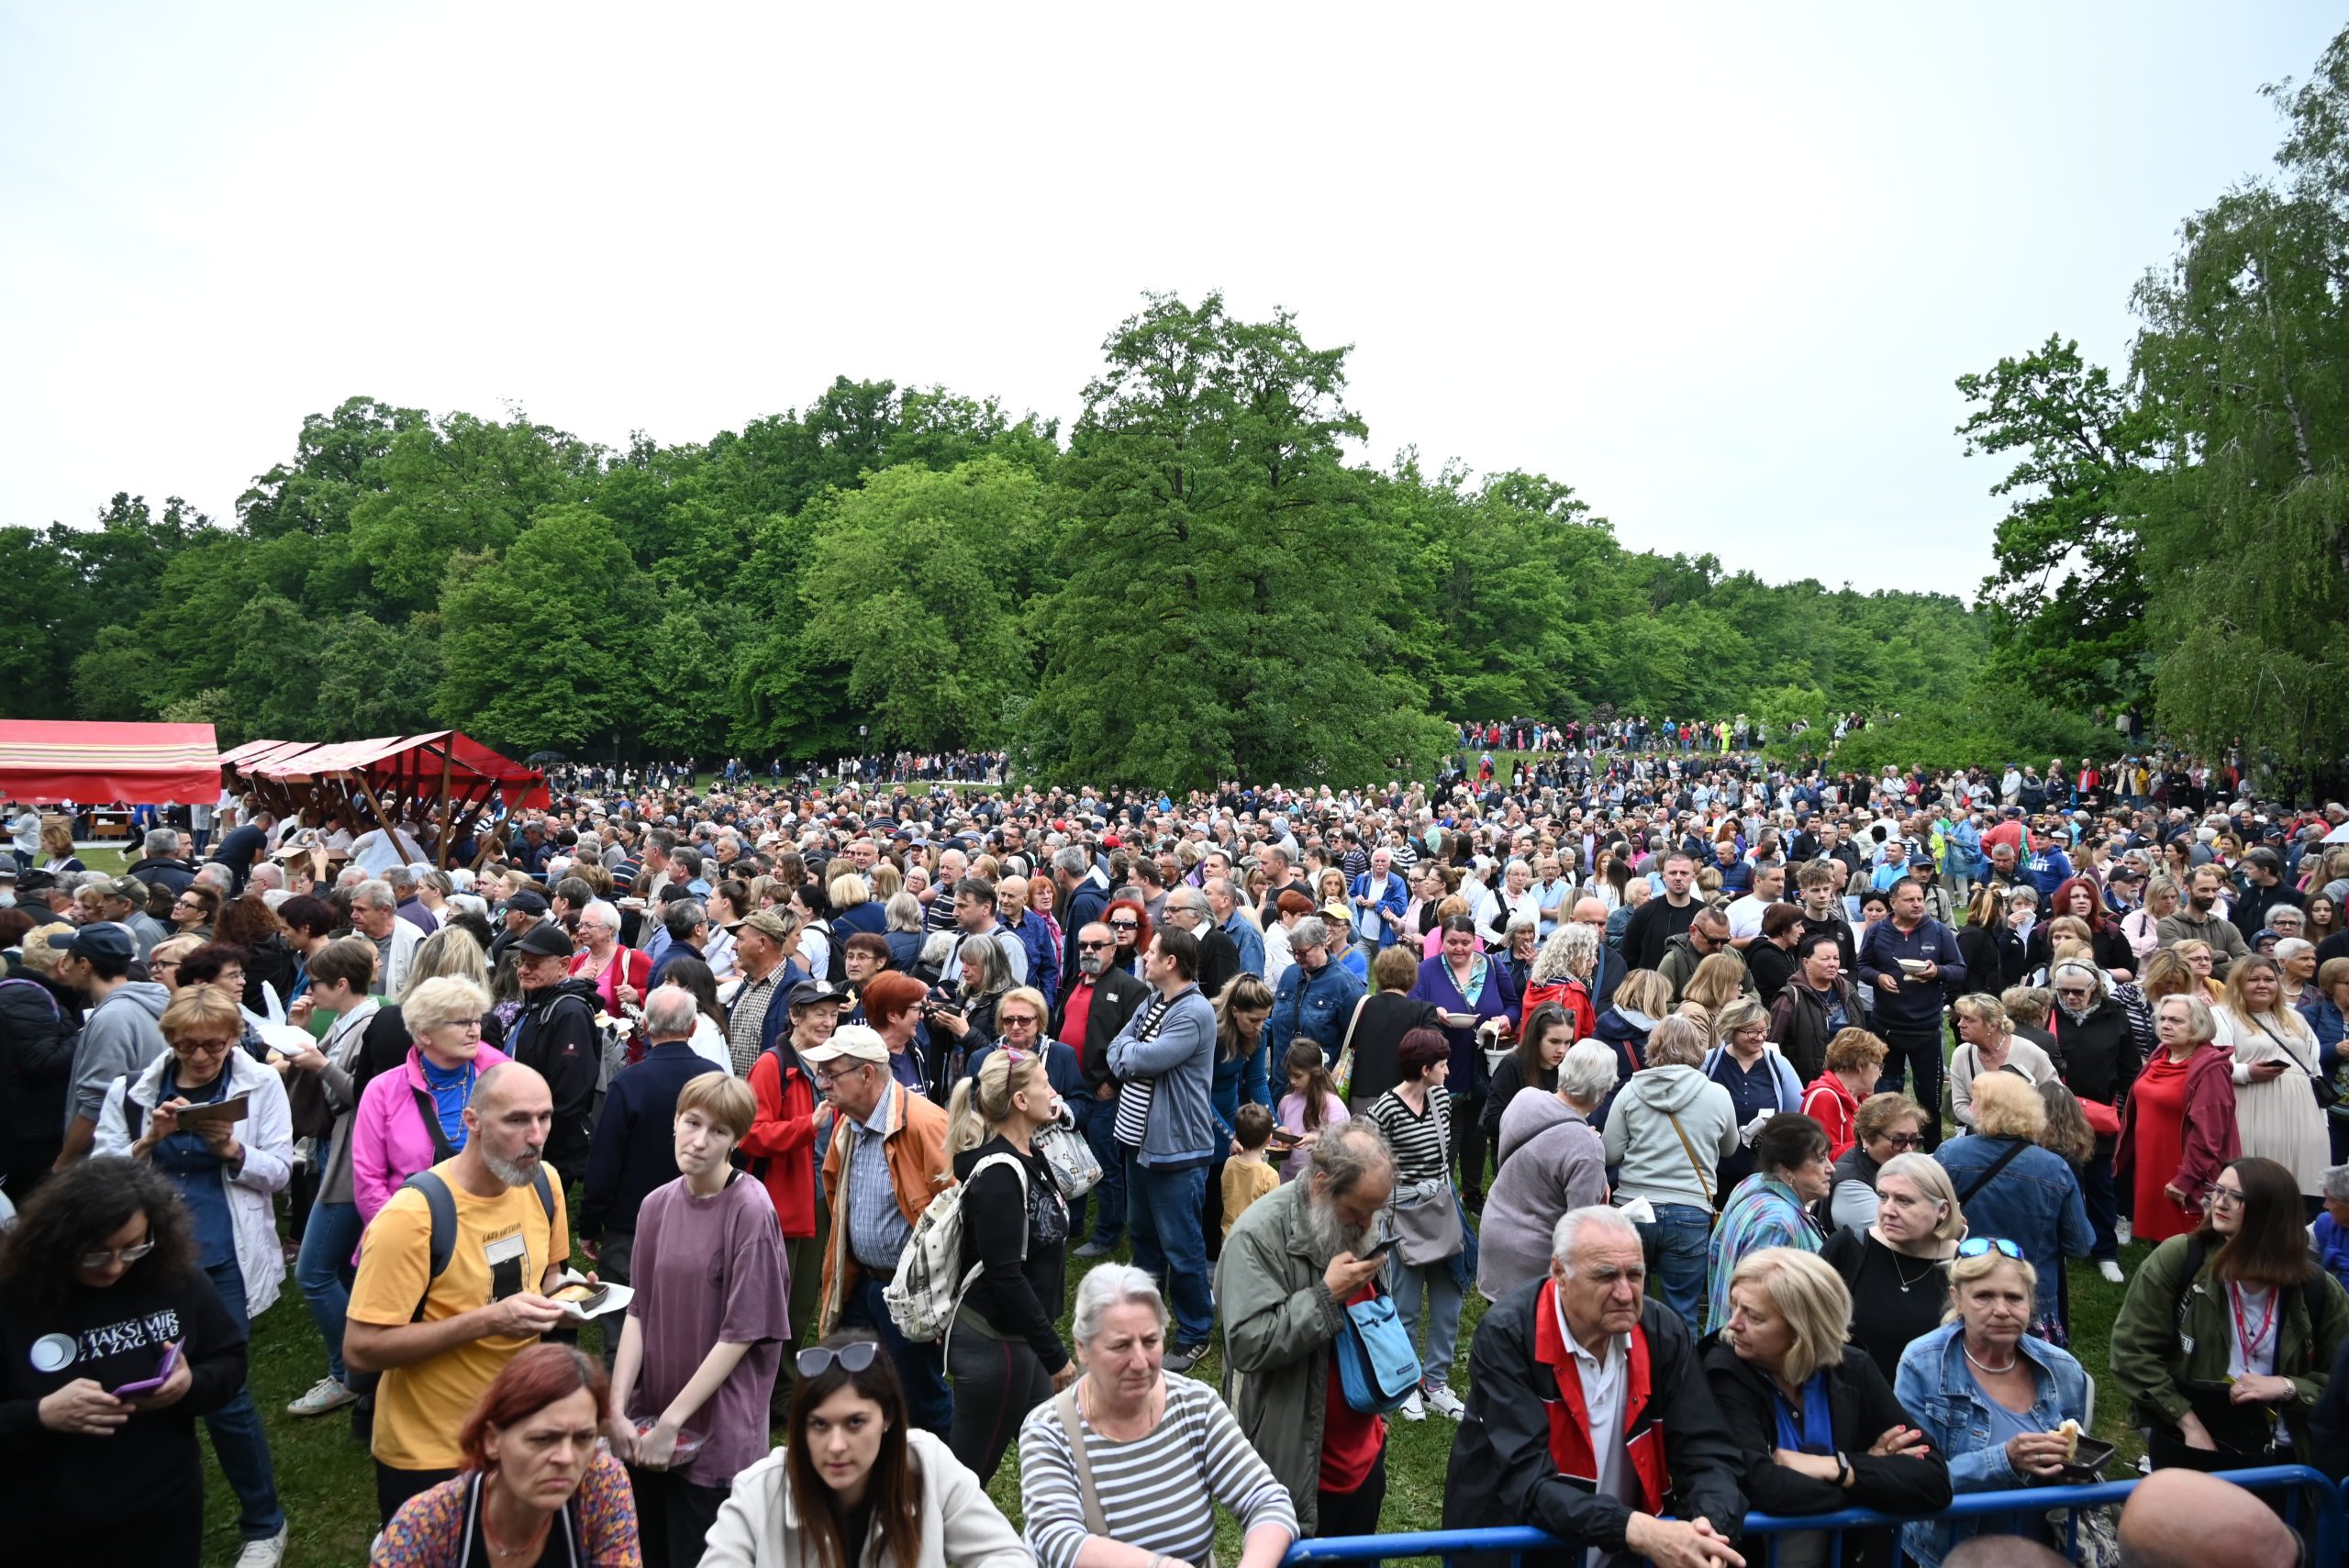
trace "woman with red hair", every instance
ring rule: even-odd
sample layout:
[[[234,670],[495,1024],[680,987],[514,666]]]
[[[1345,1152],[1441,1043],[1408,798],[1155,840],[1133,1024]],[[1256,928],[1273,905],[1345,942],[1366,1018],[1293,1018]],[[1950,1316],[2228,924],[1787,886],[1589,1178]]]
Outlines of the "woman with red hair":
[[[1150,945],[1153,929],[1149,915],[1141,904],[1130,898],[1119,898],[1107,905],[1101,917],[1110,927],[1117,944],[1113,965],[1138,978],[1141,978],[1141,958]]]
[[[2107,916],[2098,882],[2087,876],[2074,876],[2059,884],[2042,910],[2039,923],[2032,931],[2027,960],[2032,971],[2047,967],[2053,960],[2053,922],[2066,916],[2076,919],[2088,928],[2096,964],[2118,983],[2132,980],[2138,960],[2133,947],[2117,921]]]
[[[543,1342],[514,1355],[482,1396],[459,1431],[463,1466],[454,1477],[403,1503],[373,1545],[370,1568],[460,1568],[461,1564],[536,1564],[542,1568],[642,1568],[632,1491],[622,1462],[597,1448],[609,1390],[602,1364],[569,1345]]]

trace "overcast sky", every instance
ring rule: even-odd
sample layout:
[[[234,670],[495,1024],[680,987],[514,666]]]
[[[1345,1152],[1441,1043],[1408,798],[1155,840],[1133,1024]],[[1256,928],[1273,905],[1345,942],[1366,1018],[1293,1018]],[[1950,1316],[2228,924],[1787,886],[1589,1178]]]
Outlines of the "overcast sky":
[[[1311,343],[1353,343],[1352,392],[1380,463],[1408,444],[1428,462],[1542,471],[1568,483],[1634,547],[1710,552],[1765,576],[1971,592],[1989,565],[1997,467],[1962,455],[1954,378],[2063,331],[2108,363],[2126,357],[2132,282],[2173,255],[2178,220],[2268,162],[2281,132],[2259,83],[2308,73],[2342,16],[2306,4],[1600,6],[1008,6],[50,4],[0,8],[0,523],[87,522],[114,491],[183,495],[222,520],[250,477],[291,452],[301,418],[351,395],[495,417],[507,403],[598,442],[694,440],[807,401],[837,373],[947,386],[1069,418],[1108,333],[1147,290],[1223,291],[1240,315],[1291,308]]]

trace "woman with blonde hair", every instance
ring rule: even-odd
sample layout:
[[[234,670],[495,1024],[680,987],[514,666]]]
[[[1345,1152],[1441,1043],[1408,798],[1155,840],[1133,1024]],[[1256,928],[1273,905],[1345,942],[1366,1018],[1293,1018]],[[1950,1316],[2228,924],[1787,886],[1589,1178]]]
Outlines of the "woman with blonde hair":
[[[43,817],[39,830],[40,860],[39,868],[56,875],[83,873],[86,868],[77,856],[72,832],[72,818],[59,815]]]
[[[1940,1324],[1946,1302],[1946,1271],[1967,1224],[1947,1171],[1932,1156],[1910,1150],[1893,1154],[1876,1171],[1876,1216],[1867,1227],[1838,1229],[1826,1242],[1820,1254],[1842,1278],[1854,1295],[1854,1336],[1888,1377],[1895,1375],[1905,1347]]]
[[[2211,944],[2199,939],[2190,939],[2175,944],[2169,951],[2175,951],[2194,974],[2204,991],[2207,999],[2214,1004],[2225,1001],[2226,992],[2223,984],[2215,977],[2216,955]]]
[[[1999,998],[1986,993],[1974,993],[1960,997],[1953,1006],[1961,1043],[1950,1059],[1948,1078],[1955,1119],[1967,1126],[1973,1125],[1972,1085],[1979,1076],[2001,1070],[2025,1077],[2035,1084],[2054,1081],[2058,1077],[2054,1062],[2037,1043],[2018,1035],[2014,1020]]]
[[[1678,1012],[1696,1018],[1706,1029],[1709,1044],[1719,1042],[1717,1020],[1721,1009],[1742,995],[1748,973],[1742,960],[1730,953],[1716,952],[1700,961],[1684,988]]]
[[[1933,1155],[1949,1173],[1973,1236],[1999,1238],[2018,1245],[2040,1283],[2032,1329],[2058,1345],[2068,1342],[2068,1329],[2057,1292],[2063,1256],[2088,1257],[2094,1242],[2077,1173],[2061,1156],[2037,1145],[2046,1125],[2046,1111],[2035,1087],[2016,1073],[1994,1073],[1977,1079],[1974,1086],[1976,1122],[1974,1132],[1943,1144]]]
[[[963,1277],[976,1273],[960,1303],[945,1351],[956,1395],[949,1443],[957,1457],[985,1482],[991,1480],[1027,1413],[1074,1381],[1079,1372],[1055,1329],[1070,1214],[1046,1160],[1034,1147],[1036,1133],[1060,1120],[1061,1106],[1039,1056],[1006,1048],[990,1051],[974,1073],[956,1084],[950,1103],[946,1145],[963,1194]]]
[[[2225,981],[2225,1002],[2213,1008],[2216,1045],[2232,1051],[2239,1134],[2244,1157],[2271,1159],[2292,1173],[2312,1213],[2322,1194],[2322,1173],[2330,1160],[2324,1113],[2310,1082],[2325,1073],[2315,1035],[2307,1019],[2285,1003],[2280,967],[2273,958],[2254,953],[2236,961]]]
[[[1730,1314],[1700,1351],[1702,1362],[1727,1433],[1742,1453],[1741,1485],[1755,1508],[1779,1516],[1831,1513],[1855,1507],[1896,1514],[1932,1513],[1949,1506],[1952,1491],[1947,1463],[1899,1404],[1877,1360],[1849,1338],[1854,1323],[1854,1299],[1838,1273],[1814,1253],[1790,1248],[1765,1248],[1744,1256],[1729,1279]],[[1779,1542],[1776,1556],[1784,1568],[1824,1562],[1828,1534],[1799,1531]],[[1893,1561],[1889,1530],[1856,1533],[1846,1543],[1845,1561],[1880,1567]]]

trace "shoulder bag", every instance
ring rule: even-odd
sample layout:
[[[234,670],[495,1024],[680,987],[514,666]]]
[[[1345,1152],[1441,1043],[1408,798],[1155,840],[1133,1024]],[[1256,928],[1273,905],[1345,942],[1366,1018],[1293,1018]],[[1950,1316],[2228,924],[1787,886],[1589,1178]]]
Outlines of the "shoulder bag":
[[[1364,1414],[1384,1414],[1398,1408],[1419,1386],[1423,1371],[1411,1340],[1384,1286],[1374,1280],[1371,1297],[1343,1307],[1343,1320],[1334,1341],[1334,1372],[1341,1381],[1341,1391],[1350,1407]]]
[[[1431,1106],[1430,1115],[1436,1122],[1443,1174],[1433,1181],[1408,1184],[1397,1183],[1389,1200],[1389,1221],[1398,1239],[1394,1256],[1406,1267],[1419,1268],[1444,1262],[1459,1254],[1466,1244],[1465,1227],[1450,1182],[1448,1135],[1443,1118],[1436,1115]]]
[[[1353,1041],[1359,1020],[1370,996],[1367,992],[1357,1003],[1343,1036],[1332,1073],[1336,1095],[1342,1100],[1349,1095],[1354,1066]]]

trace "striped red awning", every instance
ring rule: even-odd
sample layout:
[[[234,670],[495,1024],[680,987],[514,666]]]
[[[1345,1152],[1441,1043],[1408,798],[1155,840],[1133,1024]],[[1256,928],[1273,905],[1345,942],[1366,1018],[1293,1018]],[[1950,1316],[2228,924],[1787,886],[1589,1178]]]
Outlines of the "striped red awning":
[[[208,724],[112,723],[0,720],[0,796],[36,803],[67,801],[78,804],[150,804],[212,802],[220,792],[219,754],[214,727]]]

